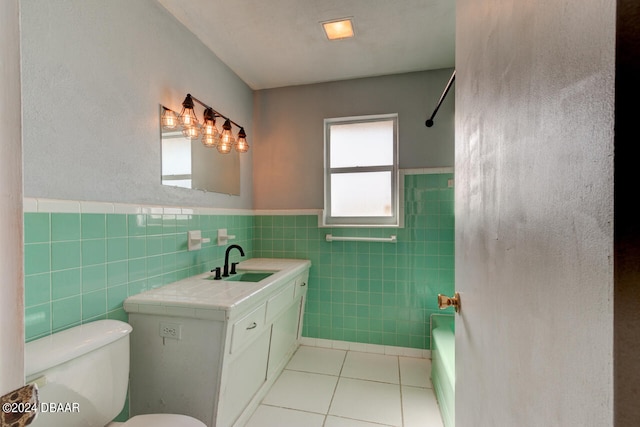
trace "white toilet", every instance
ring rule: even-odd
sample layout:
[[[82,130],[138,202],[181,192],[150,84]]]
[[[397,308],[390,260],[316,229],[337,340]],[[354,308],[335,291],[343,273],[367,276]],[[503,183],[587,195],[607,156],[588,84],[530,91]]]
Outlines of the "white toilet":
[[[132,329],[129,324],[115,320],[100,320],[79,326],[27,343],[25,347],[25,367],[27,383],[35,382],[38,386],[41,411],[31,426],[38,427],[100,427],[108,425],[123,427],[206,427],[205,423],[186,415],[163,414],[138,415],[123,423],[110,423],[120,412],[124,406],[127,392],[129,371],[129,335]]]

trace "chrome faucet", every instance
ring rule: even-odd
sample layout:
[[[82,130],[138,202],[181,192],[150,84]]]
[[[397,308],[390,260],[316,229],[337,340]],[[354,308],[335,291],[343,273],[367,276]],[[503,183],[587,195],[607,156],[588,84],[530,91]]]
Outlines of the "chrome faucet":
[[[239,250],[241,256],[245,256],[243,249],[238,245],[234,244],[232,245],[231,245],[226,249],[225,256],[224,270],[223,271],[222,277],[228,277],[229,275],[229,254],[231,250],[235,248]],[[238,263],[232,263],[231,274],[235,274],[235,265]]]

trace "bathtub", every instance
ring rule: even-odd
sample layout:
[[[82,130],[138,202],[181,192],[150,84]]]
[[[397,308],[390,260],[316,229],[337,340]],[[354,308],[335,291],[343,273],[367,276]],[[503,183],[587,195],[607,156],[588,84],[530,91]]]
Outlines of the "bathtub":
[[[455,338],[454,333],[455,327],[454,316],[450,315],[434,315],[431,316],[431,355],[432,359],[431,376],[434,389],[439,405],[443,421],[445,427],[454,427],[455,423]]]

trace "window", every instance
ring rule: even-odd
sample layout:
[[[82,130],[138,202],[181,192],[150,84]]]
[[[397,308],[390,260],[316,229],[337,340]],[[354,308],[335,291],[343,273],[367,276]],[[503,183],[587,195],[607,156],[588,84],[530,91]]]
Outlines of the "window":
[[[371,116],[325,119],[325,196],[324,225],[340,225],[399,226],[398,191],[397,114]]]

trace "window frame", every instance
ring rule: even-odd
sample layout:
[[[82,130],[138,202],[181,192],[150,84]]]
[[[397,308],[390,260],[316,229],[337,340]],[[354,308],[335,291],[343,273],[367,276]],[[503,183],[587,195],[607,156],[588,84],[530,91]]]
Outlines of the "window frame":
[[[324,119],[324,208],[322,218],[322,225],[328,227],[402,227],[401,219],[402,213],[400,202],[399,163],[398,113],[393,113],[372,115],[330,118]],[[393,161],[391,166],[363,166],[330,168],[331,151],[330,130],[332,125],[339,125],[387,121],[393,121]],[[363,173],[380,171],[391,172],[391,196],[392,216],[331,216],[331,178],[334,173]]]

